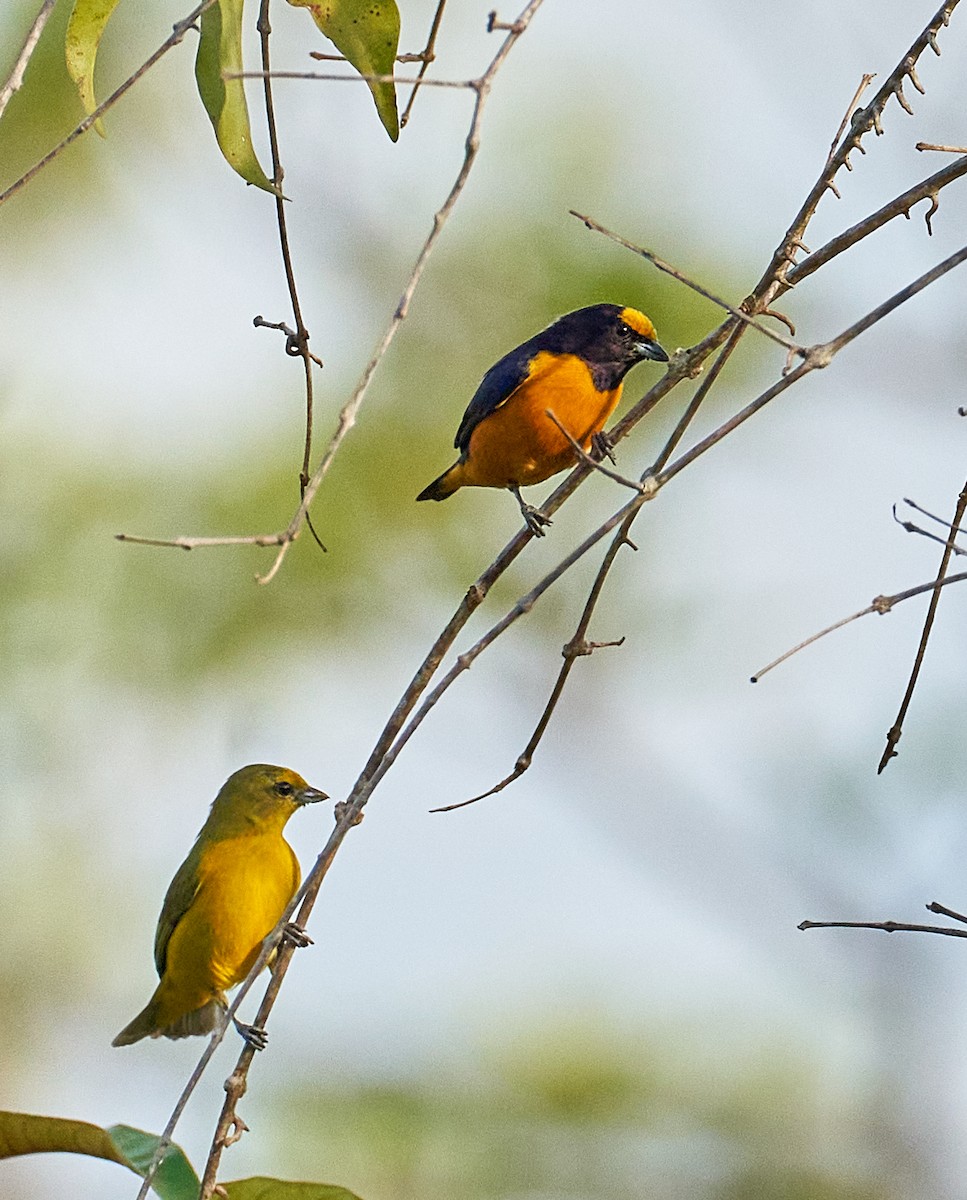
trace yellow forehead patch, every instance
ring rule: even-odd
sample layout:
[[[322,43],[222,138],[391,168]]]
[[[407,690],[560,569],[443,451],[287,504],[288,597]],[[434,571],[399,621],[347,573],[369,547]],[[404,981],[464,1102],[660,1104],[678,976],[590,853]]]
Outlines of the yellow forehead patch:
[[[656,330],[649,318],[639,311],[632,308],[624,308],[620,313],[620,319],[642,336],[652,340],[656,340]]]

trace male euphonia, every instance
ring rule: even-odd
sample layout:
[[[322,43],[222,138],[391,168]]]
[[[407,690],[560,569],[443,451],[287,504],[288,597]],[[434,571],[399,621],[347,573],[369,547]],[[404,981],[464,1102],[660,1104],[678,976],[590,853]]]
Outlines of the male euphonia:
[[[263,940],[275,927],[300,884],[300,867],[294,852],[282,835],[288,819],[303,805],[329,798],[293,771],[276,766],[255,763],[236,771],[221,788],[190,852],[168,888],[156,931],[154,954],[160,982],[147,1006],[113,1040],[114,1047],[131,1044],[147,1036],[175,1038],[212,1032],[223,1022],[227,1004],[224,992],[244,980],[260,952]],[[239,1025],[240,1033],[249,1036],[249,1027]]]
[[[487,372],[467,408],[453,444],[461,452],[458,461],[421,492],[417,500],[444,500],[463,486],[506,488],[512,492],[532,533],[541,536],[550,519],[522,499],[520,487],[538,483],[576,463],[574,448],[547,414],[548,409],[583,449],[603,455],[609,447],[602,428],[620,400],[624,375],[644,358],[667,363],[669,357],[656,339],[656,331],[650,319],[637,310],[613,304],[596,304],[567,314],[502,358]]]

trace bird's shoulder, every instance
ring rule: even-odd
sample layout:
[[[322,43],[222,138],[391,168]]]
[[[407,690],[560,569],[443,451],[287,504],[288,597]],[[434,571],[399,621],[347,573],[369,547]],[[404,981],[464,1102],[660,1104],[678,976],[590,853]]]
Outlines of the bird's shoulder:
[[[542,341],[542,335],[538,334],[505,355],[487,371],[468,405],[455,438],[454,446],[463,453],[467,450],[472,433],[479,423],[500,408],[531,375],[535,361],[546,348]]]

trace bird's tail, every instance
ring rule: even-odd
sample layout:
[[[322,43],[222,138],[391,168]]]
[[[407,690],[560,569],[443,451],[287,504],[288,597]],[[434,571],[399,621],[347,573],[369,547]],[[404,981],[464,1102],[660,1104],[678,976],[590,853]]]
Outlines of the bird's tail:
[[[163,1036],[173,1039],[210,1033],[224,1023],[226,1007],[222,999],[214,998],[198,1008],[170,1019],[170,1014],[165,1014],[157,992],[148,1004],[112,1041],[112,1046],[118,1047],[132,1044],[148,1036],[155,1038]]]
[[[455,479],[459,463],[451,467],[426,487],[417,497],[417,501],[431,500],[442,501],[454,493],[462,484]]]

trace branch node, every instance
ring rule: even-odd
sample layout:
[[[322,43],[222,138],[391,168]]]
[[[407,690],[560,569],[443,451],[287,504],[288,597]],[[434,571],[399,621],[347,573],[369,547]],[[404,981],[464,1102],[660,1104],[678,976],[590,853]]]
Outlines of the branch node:
[[[895,597],[883,595],[882,594],[877,596],[872,600],[871,605],[872,610],[881,615],[885,615],[891,611],[895,601]]]
[[[513,22],[509,23],[500,21],[496,10],[491,10],[487,16],[486,31],[490,33],[497,31],[503,31],[516,34],[522,33],[525,27],[523,23],[519,22]]]

